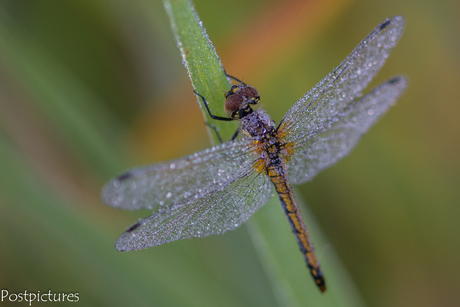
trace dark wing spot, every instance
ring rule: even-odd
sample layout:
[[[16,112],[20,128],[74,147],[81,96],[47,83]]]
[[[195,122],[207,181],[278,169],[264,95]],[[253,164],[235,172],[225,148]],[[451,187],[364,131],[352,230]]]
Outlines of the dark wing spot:
[[[389,80],[388,81],[389,84],[394,84],[400,81],[401,78],[398,76],[396,77],[394,77]]]
[[[131,177],[132,177],[132,173],[130,172],[126,172],[128,173],[125,173],[121,175],[118,177],[117,178],[118,181],[123,181]]]
[[[390,18],[389,20],[388,18],[386,21],[379,25],[380,30],[382,30],[386,28],[391,22]]]
[[[142,223],[138,222],[133,225],[127,230],[125,231],[128,233],[132,232],[137,229],[137,228],[141,226],[141,224]]]

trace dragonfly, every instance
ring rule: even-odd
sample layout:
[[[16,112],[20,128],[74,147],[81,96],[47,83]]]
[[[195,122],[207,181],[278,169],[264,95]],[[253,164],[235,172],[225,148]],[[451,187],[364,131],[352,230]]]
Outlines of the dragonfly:
[[[365,132],[393,105],[407,87],[407,78],[398,74],[364,94],[364,90],[383,65],[402,34],[405,22],[402,16],[385,19],[329,74],[292,106],[277,126],[265,110],[254,108],[260,100],[259,92],[252,86],[232,77],[237,83],[225,95],[226,99],[224,109],[227,117],[213,115],[209,109],[206,98],[194,91],[214,120],[239,121],[239,127],[232,140],[179,159],[130,169],[107,183],[102,190],[102,200],[107,204],[116,208],[131,210],[144,209],[154,210],[151,215],[138,221],[123,233],[116,242],[115,248],[120,251],[139,250],[177,240],[220,234],[236,229],[269,200],[275,190],[310,273],[321,292],[326,290],[325,280],[311,240],[294,196],[291,184],[300,184],[313,179],[318,172],[332,165],[351,151]]]

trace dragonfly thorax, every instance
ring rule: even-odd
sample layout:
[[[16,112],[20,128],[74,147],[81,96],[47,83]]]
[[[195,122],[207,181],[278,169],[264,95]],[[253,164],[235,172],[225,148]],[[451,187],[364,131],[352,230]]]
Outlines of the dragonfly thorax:
[[[267,135],[272,135],[275,129],[275,124],[268,114],[265,110],[258,109],[253,111],[249,114],[247,114],[243,117],[239,119],[241,129],[243,133],[249,136],[258,140],[262,140],[267,138]]]

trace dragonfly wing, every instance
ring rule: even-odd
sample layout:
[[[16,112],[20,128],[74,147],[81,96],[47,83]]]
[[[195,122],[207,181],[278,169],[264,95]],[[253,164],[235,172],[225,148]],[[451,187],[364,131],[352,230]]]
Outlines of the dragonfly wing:
[[[103,188],[102,199],[106,204],[118,208],[131,210],[146,209],[170,210],[175,206],[194,199],[199,199],[230,184],[241,177],[247,176],[253,169],[253,165],[255,158],[253,144],[251,139],[241,139],[216,146],[180,159],[131,169],[120,176],[112,180]]]
[[[266,174],[253,171],[251,173],[228,185],[220,188],[199,199],[190,200],[168,211],[154,213],[145,219],[141,220],[126,231],[116,242],[116,249],[121,251],[136,250],[158,245],[177,240],[195,237],[203,237],[215,234],[220,234],[238,227],[251,216],[254,212],[268,201],[272,194],[272,187]]]
[[[391,50],[396,44],[404,28],[404,18],[399,16],[385,20],[377,27],[349,54],[341,64],[315,86],[288,111],[281,123],[279,129],[288,132],[288,137],[295,140],[299,138],[312,138],[334,123],[355,98],[361,96],[362,92],[384,63]]]
[[[312,138],[307,138],[302,141],[296,141],[293,150],[293,154],[288,163],[288,176],[291,182],[299,184],[312,179],[320,171],[330,166],[349,153],[353,147],[357,144],[361,135],[365,133],[379,117],[383,115],[404,91],[407,86],[407,81],[405,77],[401,76],[397,76],[392,78],[388,81],[372,89],[368,94],[361,98],[354,101],[344,110],[342,115],[326,129],[318,133]]]

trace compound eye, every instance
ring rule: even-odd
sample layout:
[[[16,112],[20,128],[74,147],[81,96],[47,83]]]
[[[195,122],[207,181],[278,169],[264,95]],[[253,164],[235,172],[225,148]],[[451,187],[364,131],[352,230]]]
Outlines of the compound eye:
[[[241,89],[241,95],[247,100],[249,104],[256,104],[258,103],[260,99],[260,94],[253,86],[247,85],[245,87]]]
[[[235,94],[228,95],[224,105],[224,109],[228,117],[234,118],[236,114],[241,107],[243,100],[240,94],[238,93],[236,94]]]
[[[225,93],[225,98],[227,98],[232,95],[236,93],[239,88],[239,85],[233,85],[229,91]]]

